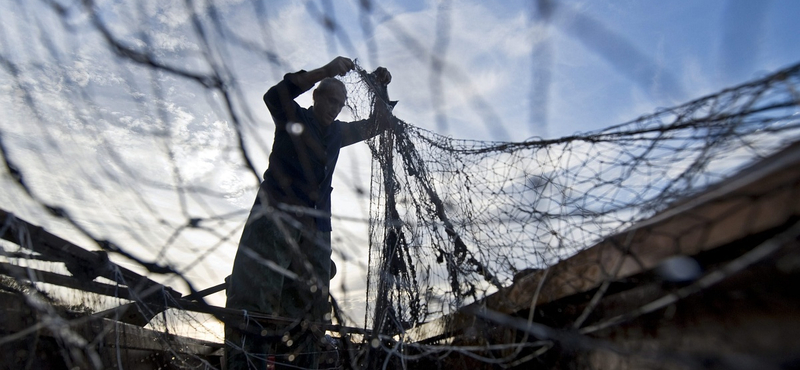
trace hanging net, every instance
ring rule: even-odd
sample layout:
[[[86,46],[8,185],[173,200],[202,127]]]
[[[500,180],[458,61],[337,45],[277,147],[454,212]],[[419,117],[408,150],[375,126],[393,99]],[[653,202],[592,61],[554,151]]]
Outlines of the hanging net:
[[[391,335],[401,333],[424,322],[440,318],[512,284],[518,277],[554,264],[665,209],[679,199],[685,198],[725,179],[737,169],[766,156],[798,139],[800,120],[798,116],[800,67],[796,66],[755,81],[607,129],[551,140],[533,139],[521,142],[493,142],[448,138],[404,122],[369,144],[374,152],[371,197],[369,280],[367,322],[376,332]]]

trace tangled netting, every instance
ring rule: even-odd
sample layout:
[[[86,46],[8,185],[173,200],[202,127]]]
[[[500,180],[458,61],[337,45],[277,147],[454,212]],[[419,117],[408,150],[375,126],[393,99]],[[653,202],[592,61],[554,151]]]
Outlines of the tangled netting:
[[[553,265],[671,206],[677,201],[727,179],[736,170],[789,145],[800,137],[800,64],[768,77],[604,130],[552,140],[530,140],[522,142],[492,142],[446,138],[399,120],[391,129],[368,141],[373,157],[370,197],[370,241],[366,320],[367,330],[334,324],[323,327],[337,338],[331,351],[341,360],[333,366],[385,368],[400,350],[396,338],[421,324],[445,317],[508,286],[534,270]],[[100,369],[104,363],[134,363],[135,356],[122,360],[118,352],[96,350],[95,341],[133,349],[161,349],[165,357],[153,361],[188,368],[216,368],[219,358],[221,325],[227,318],[244,316],[247,320],[273,322],[282,318],[210,306],[199,298],[224,289],[224,284],[185,296],[119,266],[109,269],[97,269],[109,261],[106,253],[85,251],[34,226],[3,212],[0,234],[22,249],[3,249],[3,257],[12,263],[1,263],[4,291],[25,292],[25,303],[44,320],[16,323],[0,339],[0,345],[8,345],[42,328],[58,334],[59,341],[51,348],[66,347],[76,353],[71,356]],[[385,89],[378,87],[371,75],[359,67],[344,78],[348,88],[350,114],[357,119],[370,116],[376,104],[392,104]],[[128,323],[125,329],[135,335],[117,337],[121,330],[108,327],[85,333],[67,328],[70,317],[85,317],[86,311],[94,317],[111,318],[115,327]],[[58,306],[30,282],[42,282],[72,288],[82,306]],[[415,343],[415,350],[438,354],[457,348]],[[211,342],[175,339],[186,332],[206,332]],[[518,345],[512,339],[499,344],[517,348],[550,348],[535,341]],[[136,261],[150,272],[176,273],[163,266]],[[124,253],[117,246],[96,237],[94,241],[108,252]],[[72,221],[63,209],[48,206],[48,211]],[[202,220],[193,218],[185,228],[198,227]],[[63,262],[49,272],[40,266]],[[457,349],[473,357],[470,347],[461,346]],[[96,264],[73,264],[77,257]],[[16,169],[6,156],[8,170]],[[89,299],[91,293],[108,296]],[[416,358],[403,352],[403,360]],[[496,348],[482,346],[479,352]],[[487,364],[493,358],[480,357]],[[336,315],[338,324],[347,323]]]
[[[374,156],[371,195],[370,250],[367,322],[378,333],[396,334],[422,323],[451,313],[510,284],[522,273],[554,264],[662,210],[681,197],[686,197],[726,178],[733,170],[775,151],[799,138],[800,66],[795,66],[759,80],[603,130],[552,140],[533,139],[521,142],[493,142],[451,139],[404,123],[370,143]]]

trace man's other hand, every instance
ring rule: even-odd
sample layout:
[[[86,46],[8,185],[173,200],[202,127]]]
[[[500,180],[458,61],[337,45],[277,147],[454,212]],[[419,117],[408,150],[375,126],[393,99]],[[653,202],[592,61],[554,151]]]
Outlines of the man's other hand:
[[[324,68],[330,77],[337,76],[344,76],[348,72],[354,68],[354,64],[352,60],[346,57],[339,56],[337,57],[327,64]]]
[[[388,85],[391,82],[392,78],[391,74],[386,68],[382,67],[378,67],[373,73],[378,83],[384,86]]]

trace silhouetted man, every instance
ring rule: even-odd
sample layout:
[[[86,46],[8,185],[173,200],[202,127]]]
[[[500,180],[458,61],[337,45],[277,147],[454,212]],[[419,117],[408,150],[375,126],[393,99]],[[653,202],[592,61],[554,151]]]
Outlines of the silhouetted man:
[[[283,80],[268,90],[263,97],[275,124],[275,136],[267,170],[241,237],[227,291],[227,307],[270,314],[291,319],[288,323],[262,326],[245,318],[239,323],[226,325],[226,353],[229,369],[263,369],[286,364],[303,368],[317,368],[324,332],[317,324],[330,322],[328,292],[332,266],[330,239],[331,183],[340,148],[373,137],[386,129],[395,119],[384,102],[374,104],[372,115],[368,119],[347,123],[336,120],[348,97],[345,85],[333,76],[342,76],[354,68],[354,63],[346,57],[338,57],[319,69],[286,74]],[[303,109],[293,100],[319,83],[313,94],[313,107]],[[384,87],[391,81],[391,74],[381,66],[371,76]]]

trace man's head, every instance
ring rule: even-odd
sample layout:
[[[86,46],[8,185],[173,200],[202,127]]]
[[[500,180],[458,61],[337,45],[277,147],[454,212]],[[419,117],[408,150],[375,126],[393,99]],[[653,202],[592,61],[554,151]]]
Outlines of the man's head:
[[[322,125],[327,126],[333,122],[341,111],[347,98],[347,94],[345,86],[342,82],[334,78],[326,78],[321,81],[319,86],[314,90],[313,95],[314,104],[313,107],[314,116]]]

